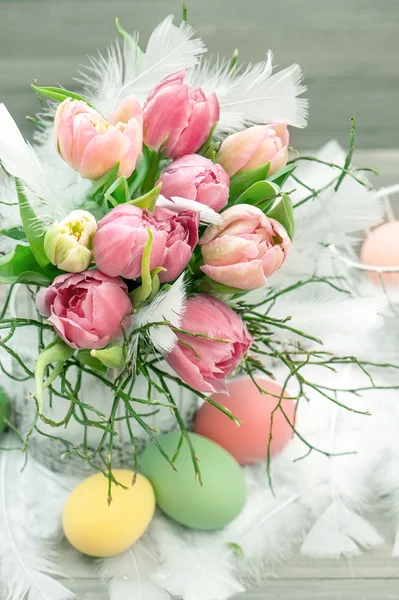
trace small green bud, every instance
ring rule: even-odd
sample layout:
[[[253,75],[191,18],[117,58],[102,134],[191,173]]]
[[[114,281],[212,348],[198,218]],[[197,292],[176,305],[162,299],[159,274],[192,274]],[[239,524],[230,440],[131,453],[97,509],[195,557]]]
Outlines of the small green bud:
[[[90,353],[92,357],[97,359],[107,367],[110,368],[114,368],[118,369],[123,367],[125,363],[125,359],[123,349],[121,346],[112,346],[107,348],[98,350],[93,349]]]

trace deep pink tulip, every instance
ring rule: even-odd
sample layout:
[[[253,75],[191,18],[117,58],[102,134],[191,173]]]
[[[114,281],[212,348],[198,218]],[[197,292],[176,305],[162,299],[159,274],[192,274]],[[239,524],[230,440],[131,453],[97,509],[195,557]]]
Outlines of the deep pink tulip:
[[[178,277],[187,265],[198,242],[199,212],[192,211],[188,210],[177,213],[171,211],[165,208],[157,207],[154,212],[154,218],[161,230],[167,233],[166,248],[162,265],[167,270],[159,272],[159,280],[163,283],[172,281]]]
[[[147,211],[135,206],[127,204],[122,204],[111,210],[98,224],[97,230],[93,240],[93,256],[96,264],[100,270],[110,276],[121,276],[127,279],[135,279],[141,276],[141,264],[144,248],[148,238],[147,226],[152,230],[153,238],[150,265],[151,270],[163,264],[163,258],[167,236],[166,232],[161,230],[151,214]]]
[[[208,227],[200,240],[205,265],[200,268],[203,272],[215,281],[230,287],[245,290],[253,290],[264,286],[267,278],[281,267],[291,247],[291,242],[285,228],[277,221],[264,215],[262,211],[256,207],[244,204],[240,204],[229,208],[221,214],[224,222],[222,225],[212,225]]]
[[[244,357],[251,345],[253,340],[240,316],[226,304],[220,300],[204,294],[199,294],[188,299],[186,309],[182,321],[181,328],[192,333],[198,333],[222,340],[229,340],[229,342],[220,342],[205,338],[196,337],[181,333],[177,334],[180,341],[167,358],[167,362],[181,378],[193,388],[202,392],[213,392],[225,390],[225,381],[233,372]]]
[[[224,141],[217,156],[217,160],[223,167],[230,177],[240,171],[246,171],[270,162],[269,176],[285,166],[288,159],[289,132],[285,123],[275,123],[275,124],[254,126],[242,131],[229,136]]]
[[[177,158],[183,155],[195,153],[205,142],[213,125],[219,120],[220,108],[216,94],[212,93],[207,97],[202,89],[192,87],[183,83],[185,75],[185,69],[167,77],[156,86],[149,96],[143,108],[144,126],[144,141],[147,146],[171,158]]]
[[[179,158],[171,163],[162,174],[158,183],[162,182],[162,195],[169,199],[175,196],[197,201],[210,207],[218,212],[227,204],[229,193],[229,177],[223,168],[219,164],[215,164],[210,160],[197,154],[192,154]]]
[[[54,131],[58,150],[63,159],[84,178],[94,180],[98,179],[108,171],[118,162],[120,163],[118,174],[129,177],[134,170],[136,162],[142,151],[142,111],[138,102],[133,96],[124,99],[118,109],[111,113],[108,120],[103,117],[94,109],[90,107],[83,101],[67,99],[59,105],[55,116]]]
[[[127,293],[127,286],[120,278],[111,278],[97,270],[90,270],[79,274],[65,274],[58,276],[48,288],[42,288],[37,295],[36,302],[39,311],[54,327],[58,335],[71,347],[77,349],[97,349],[104,348],[110,342],[122,336],[121,324],[124,318],[132,308],[131,301]],[[129,323],[128,318],[123,326],[127,327]]]

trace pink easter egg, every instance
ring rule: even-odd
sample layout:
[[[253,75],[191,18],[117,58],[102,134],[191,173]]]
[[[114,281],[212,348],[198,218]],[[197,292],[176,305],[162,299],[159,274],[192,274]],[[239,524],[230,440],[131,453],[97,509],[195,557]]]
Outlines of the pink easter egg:
[[[378,284],[382,281],[386,284],[399,286],[399,221],[393,221],[384,224],[373,230],[367,237],[363,244],[361,251],[361,262],[366,265],[381,267],[398,267],[398,272],[380,274],[371,271],[367,271],[367,275],[372,282]]]
[[[256,381],[262,388],[275,395],[262,394],[249,376],[245,376],[231,380],[227,383],[228,395],[217,393],[210,396],[213,400],[231,410],[234,416],[242,421],[239,427],[217,408],[205,402],[197,412],[194,427],[195,432],[215,442],[224,448],[242,465],[261,461],[266,459],[269,440],[271,421],[271,413],[280,400],[274,396],[279,396],[283,389],[280,384],[262,376],[257,376]],[[279,407],[273,415],[272,440],[270,448],[271,454],[275,454],[281,450],[291,438],[293,433],[292,428],[285,418],[282,411]],[[283,399],[281,405],[291,423],[294,423],[295,401],[287,399]],[[290,395],[284,392],[284,398]]]

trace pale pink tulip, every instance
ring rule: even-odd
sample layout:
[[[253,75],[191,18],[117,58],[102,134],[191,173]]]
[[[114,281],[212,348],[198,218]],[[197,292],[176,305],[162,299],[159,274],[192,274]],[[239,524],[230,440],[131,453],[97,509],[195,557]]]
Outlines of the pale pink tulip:
[[[217,160],[223,167],[230,177],[240,171],[246,171],[270,162],[269,176],[285,166],[288,159],[289,132],[285,123],[275,123],[275,124],[254,126],[242,131],[229,136],[224,141],[217,156]]]
[[[110,342],[122,336],[121,323],[132,308],[131,301],[127,293],[127,286],[120,278],[111,278],[97,270],[90,270],[79,274],[65,274],[58,276],[48,288],[42,288],[37,295],[36,302],[39,312],[48,319],[60,337],[71,347],[77,349],[97,349],[104,348]],[[129,324],[129,317],[123,325],[126,328]]]
[[[159,273],[159,280],[163,283],[172,281],[178,277],[187,265],[198,242],[199,212],[192,211],[188,210],[177,213],[171,211],[165,208],[157,207],[154,212],[154,218],[161,230],[167,233],[166,248],[162,264],[165,270]]]
[[[229,193],[229,177],[223,168],[219,164],[215,164],[210,160],[197,154],[191,154],[180,158],[172,162],[162,174],[158,183],[162,183],[162,193],[166,198],[170,199],[174,196],[195,200],[201,203],[209,206],[218,212],[227,204]]]
[[[59,105],[56,113],[54,127],[57,148],[62,158],[84,178],[94,180],[98,179],[119,162],[118,174],[129,178],[135,167],[136,162],[142,151],[142,113],[138,101],[133,97],[125,98],[116,111],[112,112],[107,120],[83,101],[67,99]]]
[[[211,338],[216,338],[223,341],[192,336],[187,334],[177,333],[179,341],[167,359],[168,363],[181,378],[194,389],[205,393],[225,390],[225,381],[233,372],[249,350],[253,340],[240,316],[226,304],[220,300],[204,294],[199,294],[188,299],[180,328],[194,334],[203,334]]]
[[[202,89],[192,87],[183,83],[185,75],[185,69],[167,77],[156,86],[149,96],[143,108],[144,126],[144,141],[147,146],[168,157],[177,158],[183,155],[195,153],[205,142],[212,127],[219,120],[220,107],[216,94],[212,93],[207,97]]]
[[[151,229],[153,236],[150,264],[151,270],[162,265],[166,245],[167,233],[161,230],[151,214],[147,211],[133,205],[122,204],[110,211],[98,224],[97,230],[93,240],[93,255],[95,263],[100,270],[110,276],[121,276],[127,279],[135,279],[141,276],[141,266],[143,251],[148,239],[147,227]]]
[[[200,269],[213,280],[230,287],[245,290],[253,290],[264,286],[267,278],[281,267],[291,247],[291,242],[284,227],[274,219],[266,217],[261,210],[251,205],[241,204],[229,208],[221,214],[224,221],[222,225],[212,225],[208,227],[200,240],[205,265]]]

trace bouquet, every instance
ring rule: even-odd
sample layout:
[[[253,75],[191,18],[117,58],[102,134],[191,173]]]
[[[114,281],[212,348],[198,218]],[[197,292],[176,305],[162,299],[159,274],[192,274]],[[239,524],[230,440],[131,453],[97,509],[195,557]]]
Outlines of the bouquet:
[[[351,355],[340,357],[322,349],[317,330],[305,331],[291,322],[291,293],[311,286],[317,298],[327,289],[338,296],[341,316],[349,293],[343,277],[330,269],[328,245],[332,241],[331,216],[323,199],[350,181],[363,216],[338,231],[335,240],[380,218],[381,210],[368,182],[351,165],[356,124],[352,121],[349,151],[342,162],[290,152],[290,127],[306,126],[307,101],[299,97],[305,90],[298,64],[274,73],[271,52],[265,62],[242,67],[237,54],[213,64],[201,58],[206,48],[185,20],[177,27],[170,16],[153,31],[144,53],[137,39],[115,22],[123,44],[112,44],[106,57],[95,58],[81,77],[82,95],[61,88],[32,86],[38,97],[48,105],[34,121],[39,131],[35,147],[26,143],[5,106],[0,106],[0,158],[2,169],[0,282],[9,285],[1,315],[1,348],[18,372],[3,370],[13,379],[28,379],[34,418],[21,446],[27,450],[31,435],[41,433],[66,445],[63,457],[76,456],[104,474],[110,487],[118,482],[113,472],[113,448],[118,420],[125,419],[135,473],[139,464],[133,421],[149,436],[173,470],[183,443],[188,445],[197,482],[201,483],[200,460],[171,386],[187,390],[201,401],[211,405],[239,426],[239,420],[222,399],[228,380],[238,374],[246,375],[260,393],[270,393],[276,400],[271,419],[278,410],[293,435],[302,437],[284,404],[287,387],[295,381],[296,391],[288,396],[292,405],[312,390],[340,405],[334,391],[302,374],[309,363],[332,369],[336,363],[351,363],[363,370],[367,368]],[[139,411],[144,405],[151,410],[170,409],[181,434],[173,453],[165,452],[155,429]],[[106,414],[85,399],[81,379],[99,382],[113,396]],[[28,318],[9,313],[13,295],[23,285],[36,308]],[[33,368],[22,355],[21,344],[26,331],[33,332],[38,344]],[[329,174],[320,188],[308,182],[302,164],[318,164]],[[265,390],[257,376],[271,377],[280,368],[287,374],[279,392]],[[81,428],[81,443],[71,443],[57,432],[74,420]],[[60,398],[69,404],[62,420],[52,420],[52,407]],[[101,431],[97,445],[89,449],[87,440],[90,430]],[[271,426],[265,457],[269,470],[273,435]],[[51,434],[41,429],[41,423],[54,429]],[[137,379],[146,384],[137,393]],[[370,328],[376,320],[373,309]],[[295,238],[296,221],[300,237]]]

